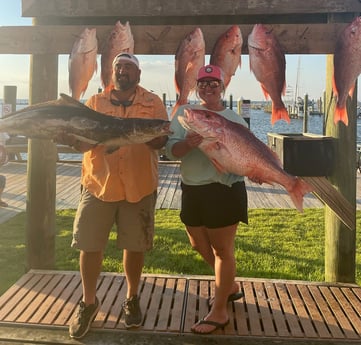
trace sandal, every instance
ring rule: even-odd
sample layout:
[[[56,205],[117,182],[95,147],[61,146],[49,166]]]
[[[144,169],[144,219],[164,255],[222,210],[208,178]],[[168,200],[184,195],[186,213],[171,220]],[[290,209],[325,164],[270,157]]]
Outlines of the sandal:
[[[239,291],[240,292],[233,293],[228,296],[227,302],[232,302],[242,298],[244,296],[243,292]],[[213,303],[214,297],[209,297],[207,301],[208,301],[208,306],[211,307]]]
[[[0,201],[0,207],[8,207],[8,204],[6,202],[2,201]]]
[[[225,326],[227,326],[229,323],[229,318],[226,322],[222,323],[219,323],[214,321],[201,319],[193,326],[192,325],[191,331],[196,334],[209,334],[219,329],[221,329],[223,330]],[[202,324],[209,325],[213,326],[214,328],[207,332],[201,332],[197,331],[195,327]]]

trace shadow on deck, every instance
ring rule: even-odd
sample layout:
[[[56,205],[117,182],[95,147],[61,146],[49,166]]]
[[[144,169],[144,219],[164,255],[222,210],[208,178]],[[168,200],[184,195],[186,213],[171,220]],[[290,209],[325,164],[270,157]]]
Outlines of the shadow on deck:
[[[190,327],[208,312],[207,298],[214,292],[214,281],[212,277],[203,276],[143,275],[140,290],[140,303],[144,315],[142,327],[136,330],[126,331],[122,321],[121,305],[126,293],[126,283],[123,274],[103,273],[98,280],[97,295],[101,303],[101,308],[93,322],[91,331],[80,343],[89,344],[154,344],[185,344],[241,344],[284,344],[297,343],[310,345],[314,342],[325,344],[361,343],[361,287],[349,284],[334,284],[247,278],[237,278],[245,297],[229,304],[230,324],[209,336],[192,335]],[[22,277],[0,297],[0,344],[16,343],[47,344],[80,344],[69,338],[67,331],[69,323],[82,294],[80,276],[77,272],[39,271],[32,270]]]

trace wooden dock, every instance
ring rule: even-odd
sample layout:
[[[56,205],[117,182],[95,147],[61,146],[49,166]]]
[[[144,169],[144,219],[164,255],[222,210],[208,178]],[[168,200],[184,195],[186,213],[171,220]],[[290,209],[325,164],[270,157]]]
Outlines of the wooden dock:
[[[7,179],[7,184],[2,198],[10,205],[6,208],[0,208],[0,222],[4,222],[16,214],[26,209],[27,173],[27,163],[11,162],[1,168],[1,174],[5,175]],[[56,209],[75,209],[78,203],[80,192],[80,187],[79,183],[81,168],[80,163],[59,162],[57,165],[57,176]],[[158,198],[156,206],[157,209],[180,209],[181,195],[180,184],[179,163],[159,162],[159,175]],[[260,185],[252,182],[246,179],[246,183],[249,201],[249,208],[295,208],[286,191],[281,186]],[[304,208],[316,208],[323,207],[323,203],[318,200],[313,194],[307,194],[304,199]],[[361,211],[361,173],[357,172],[356,208]]]
[[[355,285],[345,284],[310,283],[311,282],[237,278],[245,297],[229,304],[230,323],[222,330],[215,332],[213,336],[221,335],[242,341],[244,345],[248,340],[262,339],[252,344],[279,344],[284,340],[286,344],[317,341],[333,341],[338,344],[361,343],[361,288]],[[92,325],[92,334],[99,337],[97,344],[103,344],[101,331],[110,331],[119,338],[132,334],[166,334],[168,341],[160,344],[172,344],[181,335],[191,335],[191,326],[208,312],[207,299],[214,294],[214,280],[208,276],[197,277],[193,276],[143,275],[140,288],[140,304],[144,314],[142,325],[138,330],[125,331],[121,306],[126,294],[126,284],[124,275],[113,273],[102,273],[98,281],[97,295],[101,303],[101,308]],[[28,329],[33,341],[44,337],[43,331],[52,330],[46,334],[46,344],[79,344],[70,340],[67,335],[68,326],[82,294],[80,274],[75,272],[29,271],[0,298],[0,341],[5,332],[7,340],[31,340],[18,329]],[[206,344],[203,336],[193,335],[193,341],[186,344]],[[211,344],[218,344],[215,339]],[[59,333],[63,339],[59,340]]]

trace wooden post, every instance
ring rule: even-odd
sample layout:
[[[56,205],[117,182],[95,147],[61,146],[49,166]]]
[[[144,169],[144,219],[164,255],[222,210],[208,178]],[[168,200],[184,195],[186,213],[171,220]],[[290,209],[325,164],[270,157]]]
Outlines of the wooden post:
[[[354,209],[356,218],[356,170],[355,166],[356,134],[357,87],[356,85],[353,98],[348,100],[347,105],[349,123],[347,127],[341,122],[334,124],[334,112],[336,103],[332,93],[333,59],[333,55],[327,55],[327,68],[326,111],[325,115],[326,123],[326,135],[337,138],[335,159],[336,163],[334,173],[329,178],[330,181],[341,194],[350,202]],[[325,206],[325,281],[332,282],[355,283],[356,229],[352,230],[345,226],[328,206]]]
[[[17,87],[15,86],[4,86],[4,104],[10,104],[11,106],[10,112],[15,112],[16,110],[17,89]],[[5,115],[4,112],[3,115]]]
[[[308,132],[308,113],[309,115],[308,106],[308,94],[305,94],[304,99],[304,109],[303,126],[303,132],[306,133]]]
[[[56,165],[57,153],[56,146],[51,140],[34,139],[29,140],[28,150],[27,185],[28,189],[27,196],[27,217],[26,232],[27,268],[44,269],[49,269],[54,268],[55,260],[55,208],[56,186]],[[30,104],[34,104],[45,101],[52,100],[57,98],[58,71],[58,55],[31,55],[30,59]]]

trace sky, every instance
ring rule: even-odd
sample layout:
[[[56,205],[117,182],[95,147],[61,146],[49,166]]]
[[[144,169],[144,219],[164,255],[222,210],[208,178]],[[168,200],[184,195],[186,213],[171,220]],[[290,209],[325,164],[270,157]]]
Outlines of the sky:
[[[292,101],[295,96],[296,84],[298,89],[298,95],[302,97],[306,94],[312,99],[317,100],[322,96],[326,86],[326,55],[286,55],[286,94],[283,100]],[[153,91],[161,97],[165,92],[167,99],[175,100],[174,71],[174,55],[137,55],[140,61],[141,75],[141,86]],[[0,59],[0,98],[2,98],[4,86],[9,85],[17,85],[17,98],[29,98],[29,69],[30,59],[29,55],[17,55],[1,54]],[[250,70],[248,55],[242,55],[242,62],[241,67],[237,69],[225,94],[227,100],[232,94],[233,100],[244,99],[249,99],[253,101],[265,101],[260,85]],[[0,26],[7,26],[32,25],[32,18],[21,17],[21,0],[0,0]],[[70,94],[68,84],[68,63],[69,55],[59,55],[59,62],[58,93]],[[96,92],[101,85],[100,80],[100,55],[98,55],[98,70],[89,83],[87,91],[82,98],[86,99]],[[196,99],[195,95],[191,95],[190,100]],[[209,55],[204,62],[209,63]]]

